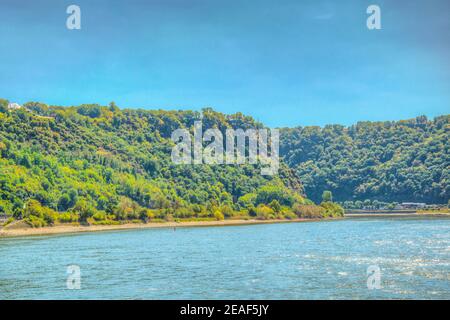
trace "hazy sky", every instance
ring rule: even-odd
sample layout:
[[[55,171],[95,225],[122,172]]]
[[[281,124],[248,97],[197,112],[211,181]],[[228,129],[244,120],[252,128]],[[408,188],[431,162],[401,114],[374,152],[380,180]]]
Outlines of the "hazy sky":
[[[320,125],[331,123],[351,124],[361,120],[391,120],[409,118],[424,114],[430,117],[450,113],[450,0],[369,1],[359,0],[326,1],[322,0],[152,0],[148,1],[80,0],[0,0],[0,96],[15,102],[39,101],[59,105],[77,105],[83,103],[106,104],[114,100],[120,107],[182,109],[199,109],[209,106],[226,113],[242,111],[271,126]],[[370,31],[366,26],[366,9],[371,3],[381,6],[382,29]],[[67,30],[66,25],[66,7],[74,3],[81,7],[81,30]]]

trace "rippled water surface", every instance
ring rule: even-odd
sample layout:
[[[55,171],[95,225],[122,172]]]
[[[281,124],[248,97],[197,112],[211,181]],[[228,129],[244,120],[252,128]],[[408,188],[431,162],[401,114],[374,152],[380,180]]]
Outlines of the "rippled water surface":
[[[337,221],[220,227],[137,230],[57,236],[0,239],[0,299],[81,299],[289,299],[450,299],[450,219],[440,218],[353,218]],[[67,266],[74,264],[81,267],[81,290],[70,290],[66,288]],[[381,270],[381,289],[368,290],[367,285],[367,267],[377,265]]]

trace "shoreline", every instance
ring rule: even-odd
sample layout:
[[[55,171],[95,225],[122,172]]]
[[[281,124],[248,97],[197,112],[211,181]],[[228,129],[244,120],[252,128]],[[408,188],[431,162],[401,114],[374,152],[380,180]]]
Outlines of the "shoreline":
[[[341,218],[305,219],[307,218],[273,220],[241,219],[236,219],[212,221],[192,221],[170,222],[129,223],[117,225],[91,225],[85,226],[81,225],[57,224],[58,225],[39,228],[16,228],[6,229],[0,227],[0,239],[5,238],[54,235],[65,234],[73,234],[110,231],[130,230],[143,229],[189,227],[211,227],[249,225],[282,223],[311,222],[341,220],[346,218],[389,217],[423,217],[427,216],[438,217],[449,217],[450,213],[445,212],[421,213],[354,213],[346,214]]]
[[[0,239],[5,238],[17,237],[36,236],[54,235],[63,234],[73,234],[93,232],[114,231],[140,229],[166,228],[189,227],[227,226],[264,224],[283,223],[303,222],[326,221],[340,219],[338,218],[328,218],[326,219],[301,219],[265,220],[258,220],[254,219],[244,220],[237,220],[203,221],[169,222],[129,223],[118,225],[101,225],[79,226],[59,224],[54,226],[37,228],[0,229]]]
[[[344,214],[344,218],[346,217],[350,218],[359,217],[423,217],[428,216],[428,217],[432,216],[437,217],[446,217],[450,216],[450,212],[394,212],[390,213],[386,212],[379,212],[369,211],[371,212],[350,213],[346,213]]]

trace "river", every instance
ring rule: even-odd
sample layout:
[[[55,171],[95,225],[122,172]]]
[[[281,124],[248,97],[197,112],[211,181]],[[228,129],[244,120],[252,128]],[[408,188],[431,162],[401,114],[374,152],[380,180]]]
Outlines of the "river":
[[[151,229],[103,232],[68,235],[0,239],[0,299],[450,299],[450,219],[433,217],[371,217],[367,218],[349,218],[333,221],[214,227]],[[68,266],[79,267],[81,276],[74,281],[73,274],[68,273]],[[372,274],[368,285],[368,269],[380,271]],[[80,284],[80,289],[72,289],[74,284]]]

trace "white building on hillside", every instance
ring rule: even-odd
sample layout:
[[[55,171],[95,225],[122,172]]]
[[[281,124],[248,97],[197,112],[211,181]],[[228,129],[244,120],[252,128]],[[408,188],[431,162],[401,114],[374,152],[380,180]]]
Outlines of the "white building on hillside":
[[[23,107],[21,106],[17,103],[9,103],[8,105],[8,109],[11,110],[15,110],[20,109]]]

